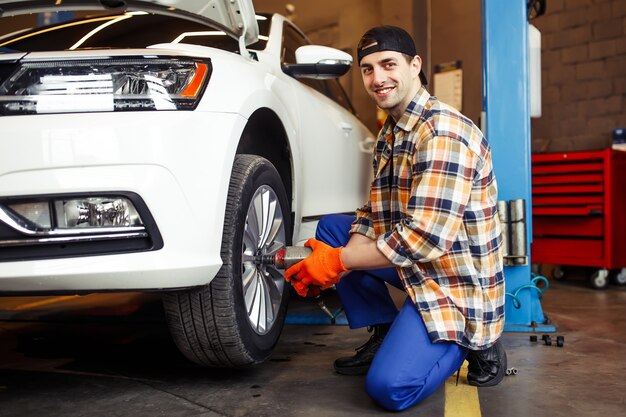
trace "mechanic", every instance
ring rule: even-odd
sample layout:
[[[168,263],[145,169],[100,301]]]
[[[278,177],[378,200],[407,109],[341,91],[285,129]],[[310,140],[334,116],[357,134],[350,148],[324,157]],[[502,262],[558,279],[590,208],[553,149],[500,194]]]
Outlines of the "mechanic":
[[[393,26],[378,26],[366,32],[358,43],[357,53],[364,86],[376,104],[389,114],[379,134],[373,160],[374,180],[371,185],[369,201],[353,215],[332,215],[321,218],[314,238],[304,244],[314,249],[311,255],[286,271],[285,277],[301,296],[311,296],[335,285],[351,328],[367,327],[374,335],[353,356],[336,359],[334,367],[339,374],[366,375],[366,392],[381,406],[390,410],[403,410],[426,398],[459,369],[467,357],[469,384],[481,387],[497,385],[503,378],[506,367],[506,354],[500,340],[504,324],[504,283],[500,228],[497,211],[497,189],[488,142],[472,121],[430,94],[424,87],[427,83],[413,40],[405,30]],[[405,290],[408,296],[399,312],[390,295],[386,283]]]

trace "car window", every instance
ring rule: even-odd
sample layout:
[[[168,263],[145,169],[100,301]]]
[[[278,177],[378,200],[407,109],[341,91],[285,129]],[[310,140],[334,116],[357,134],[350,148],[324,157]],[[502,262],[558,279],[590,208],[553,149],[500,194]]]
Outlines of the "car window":
[[[213,47],[233,52],[239,52],[239,46],[237,40],[204,22],[185,18],[174,14],[159,14],[135,11],[131,12],[101,15],[90,15],[51,25],[33,28],[25,27],[15,27],[13,33],[0,38],[0,51],[6,53],[15,51],[26,52],[60,50],[99,49],[106,48],[141,48],[160,43],[185,43]],[[248,47],[252,49],[260,50],[265,48],[270,21],[262,18],[258,24],[264,33],[258,42]],[[8,22],[11,17],[0,18],[0,26],[4,25],[3,21],[14,26],[14,21]]]
[[[323,80],[307,78],[300,78],[297,80],[312,88],[331,99],[354,114],[355,112],[346,93],[341,86],[338,80],[334,79],[328,80]],[[296,64],[295,52],[298,47],[310,44],[307,38],[289,24],[285,23],[283,30],[283,37],[281,63],[286,64]]]
[[[295,64],[296,60],[295,51],[301,46],[310,44],[307,38],[289,24],[285,23],[283,27],[283,33],[281,57],[282,64]],[[306,78],[300,78],[299,81],[328,97],[329,95],[328,89],[325,83],[321,80]]]
[[[299,32],[293,27],[289,24],[285,23],[283,27],[283,33],[281,57],[281,62],[285,64],[295,64],[296,62],[295,52],[297,48],[301,46],[310,44],[310,42]]]
[[[349,98],[347,94],[337,79],[331,79],[329,80],[325,80],[326,85],[329,92],[329,97],[342,106],[354,114],[356,114],[356,111],[352,105]]]

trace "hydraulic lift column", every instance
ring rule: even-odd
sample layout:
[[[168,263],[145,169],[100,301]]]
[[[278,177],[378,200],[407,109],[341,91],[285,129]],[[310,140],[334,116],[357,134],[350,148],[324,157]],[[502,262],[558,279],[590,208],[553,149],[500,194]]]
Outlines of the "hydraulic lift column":
[[[538,292],[532,279],[530,267],[531,213],[531,161],[528,24],[526,0],[482,0],[483,86],[483,109],[482,120],[483,130],[492,148],[492,153],[499,190],[500,209],[509,210],[500,214],[510,222],[505,227],[513,239],[508,242],[508,256],[505,260],[506,308],[505,331],[555,331],[554,327],[547,324],[540,305]],[[519,234],[525,229],[525,237]],[[511,253],[512,249],[519,253]]]

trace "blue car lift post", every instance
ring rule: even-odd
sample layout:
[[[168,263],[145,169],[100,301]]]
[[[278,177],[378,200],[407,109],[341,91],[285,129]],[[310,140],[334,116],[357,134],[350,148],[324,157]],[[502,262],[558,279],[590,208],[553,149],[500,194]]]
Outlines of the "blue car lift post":
[[[510,202],[522,200],[526,214],[531,214],[531,161],[528,24],[526,0],[482,0],[483,88],[483,124],[487,138],[492,148],[492,154],[499,191],[499,200]],[[532,234],[531,215],[526,215],[526,260],[520,264],[504,267],[506,291],[505,319],[505,331],[522,332],[555,332],[555,327],[547,323],[540,305],[542,290],[537,287],[537,279],[532,277],[530,266],[530,238]]]

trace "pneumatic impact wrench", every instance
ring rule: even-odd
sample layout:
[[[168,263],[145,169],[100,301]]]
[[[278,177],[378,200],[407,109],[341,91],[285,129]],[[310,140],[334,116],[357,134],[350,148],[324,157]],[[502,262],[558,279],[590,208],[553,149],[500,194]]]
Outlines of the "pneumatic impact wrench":
[[[312,249],[302,246],[286,246],[272,255],[258,255],[254,257],[254,262],[258,265],[271,265],[278,269],[283,269],[285,270],[308,257],[312,253]],[[335,322],[335,316],[328,308],[319,294],[313,298],[315,298],[319,307],[330,319],[333,325]]]

